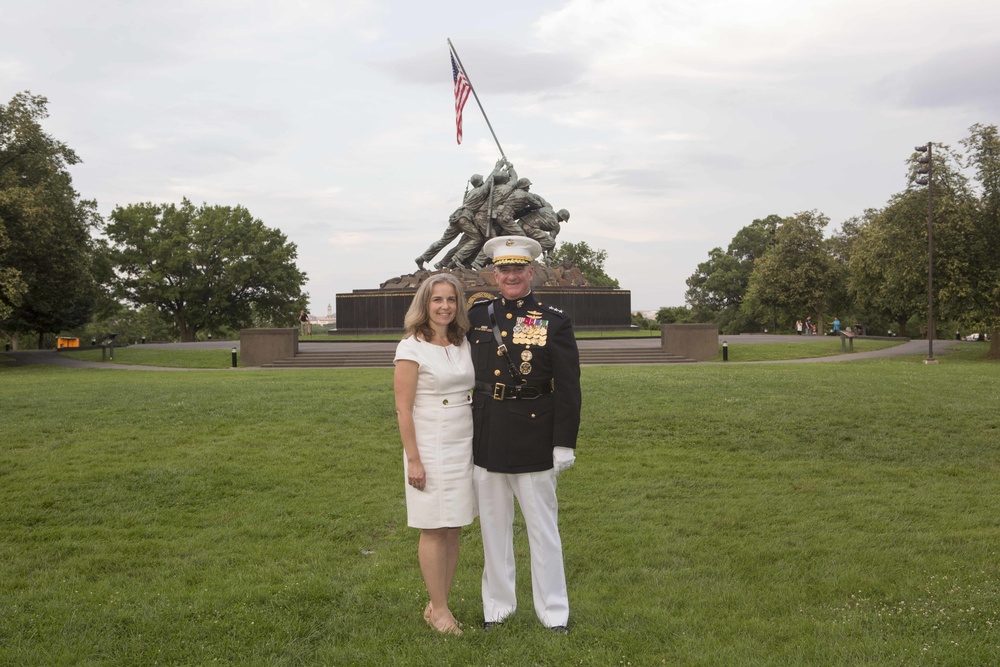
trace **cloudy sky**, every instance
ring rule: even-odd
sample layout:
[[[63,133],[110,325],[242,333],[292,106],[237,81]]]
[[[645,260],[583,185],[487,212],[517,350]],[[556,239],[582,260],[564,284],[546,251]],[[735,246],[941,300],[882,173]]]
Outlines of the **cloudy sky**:
[[[313,313],[325,313],[337,293],[366,288],[415,269],[413,259],[443,232],[448,216],[460,203],[468,175],[489,172],[499,152],[473,99],[466,107],[463,145],[456,145],[448,38],[452,39],[508,158],[539,194],[573,215],[560,238],[608,251],[607,272],[632,292],[633,311],[684,304],[685,280],[714,246],[726,246],[736,232],[756,218],[816,209],[832,218],[828,232],[905,187],[905,161],[915,145],[930,141],[956,144],[972,123],[1000,123],[1000,4],[994,0],[758,0],[513,0],[497,3],[390,0],[171,0],[34,0],[3,3],[0,49],[0,98],[26,89],[50,99],[46,130],[75,149],[84,162],[72,171],[80,196],[97,200],[104,216],[120,205],[149,201],[240,205],[297,244]]]

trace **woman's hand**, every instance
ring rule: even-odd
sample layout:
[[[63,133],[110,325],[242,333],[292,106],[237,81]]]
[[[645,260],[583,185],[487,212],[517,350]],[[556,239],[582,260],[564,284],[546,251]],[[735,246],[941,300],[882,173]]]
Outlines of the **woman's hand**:
[[[408,462],[407,469],[408,483],[416,489],[419,490],[423,490],[425,486],[426,480],[425,470],[424,467],[420,461]]]

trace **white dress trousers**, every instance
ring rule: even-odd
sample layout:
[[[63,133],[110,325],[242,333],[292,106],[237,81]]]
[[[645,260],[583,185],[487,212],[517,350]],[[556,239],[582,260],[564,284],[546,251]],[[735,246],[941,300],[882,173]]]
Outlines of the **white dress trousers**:
[[[514,498],[516,498],[525,519],[529,542],[533,599],[537,616],[545,627],[565,626],[568,622],[569,608],[561,541],[558,528],[558,510],[555,470],[516,474],[494,473],[475,465],[474,484],[479,510],[485,563],[482,581],[482,594],[485,622],[499,622],[516,610],[516,588],[513,539]]]

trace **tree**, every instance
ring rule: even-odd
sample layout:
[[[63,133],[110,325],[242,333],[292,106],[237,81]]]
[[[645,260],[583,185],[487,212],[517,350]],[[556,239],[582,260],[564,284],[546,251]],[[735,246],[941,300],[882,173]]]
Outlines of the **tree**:
[[[655,320],[648,319],[641,312],[632,312],[631,325],[641,330],[660,330],[660,324]]]
[[[105,231],[112,243],[111,258],[118,275],[116,282],[119,296],[139,307],[153,305],[165,319],[172,320],[182,341],[193,341],[199,331],[229,327],[236,329],[264,322],[290,324],[296,309],[307,300],[301,289],[307,277],[294,265],[298,250],[280,231],[268,228],[241,206],[231,207],[202,205],[199,209],[185,198],[180,206],[145,203],[115,208]]]
[[[591,249],[587,242],[583,241],[578,243],[566,242],[560,244],[545,258],[544,262],[547,266],[556,267],[568,262],[577,266],[591,285],[616,289],[620,288],[619,282],[607,275],[604,269],[604,264],[607,258],[606,250]]]
[[[90,230],[101,225],[94,201],[80,201],[67,168],[81,161],[72,150],[43,131],[41,121],[48,117],[46,98],[25,92],[16,94],[7,105],[0,105],[0,328],[15,333],[37,332],[40,344],[43,334],[72,329],[90,319],[99,289],[92,272],[96,251]]]
[[[975,240],[969,244],[970,279],[964,300],[967,305],[965,323],[991,332],[991,346],[987,357],[991,359],[1000,359],[1000,264],[997,260],[1000,255],[1000,139],[996,125],[974,124],[969,131],[969,136],[961,142],[968,151],[966,165],[974,170],[981,189],[981,196],[972,218],[972,235]]]
[[[723,333],[734,333],[756,329],[760,323],[771,319],[758,320],[740,308],[756,262],[773,247],[776,231],[782,220],[778,215],[772,215],[756,220],[738,231],[725,251],[718,247],[710,251],[708,261],[699,264],[695,273],[687,279],[686,301],[692,308],[695,321],[716,321]]]
[[[174,342],[179,338],[173,322],[166,321],[160,315],[156,307],[148,305],[139,310],[134,310],[115,300],[116,309],[105,309],[91,322],[73,333],[87,341],[94,339],[102,342],[109,333],[116,333],[118,341],[125,342],[139,341],[145,338],[147,342]]]
[[[918,154],[914,153],[908,163],[908,189],[892,196],[884,208],[866,211],[852,247],[849,263],[848,291],[858,308],[893,321],[899,334],[906,335],[906,324],[912,317],[927,315],[927,190],[914,185]],[[971,249],[968,242],[971,208],[974,204],[966,179],[958,170],[959,157],[945,146],[938,146],[933,156],[934,256],[935,294],[938,304],[935,309],[939,316],[962,317],[962,308],[958,303],[969,293],[967,276],[968,254]]]
[[[816,314],[818,326],[822,329],[824,317],[835,304],[839,287],[837,280],[839,275],[838,268],[823,237],[823,230],[830,220],[813,210],[785,218],[776,230],[776,243],[773,249],[763,255],[755,264],[741,308],[751,316],[765,321],[779,313],[785,318],[793,318],[799,313]]]
[[[692,310],[684,306],[678,306],[674,307],[661,307],[658,311],[655,318],[659,324],[690,323],[696,322],[694,314]]]
[[[15,268],[0,264],[0,322],[10,317],[16,306],[20,305],[22,296],[27,288],[20,276],[20,272]],[[0,258],[3,258],[5,249],[10,246],[10,242],[6,235],[2,219],[0,219]]]
[[[897,194],[883,210],[867,212],[867,220],[856,241],[849,264],[848,288],[858,308],[885,316],[895,323],[896,331],[903,336],[907,335],[906,324],[912,315],[926,309],[926,255],[927,249],[926,230],[921,234],[921,222],[926,228],[926,220],[921,221],[919,211],[922,205],[926,217],[926,200],[920,198],[917,191]]]

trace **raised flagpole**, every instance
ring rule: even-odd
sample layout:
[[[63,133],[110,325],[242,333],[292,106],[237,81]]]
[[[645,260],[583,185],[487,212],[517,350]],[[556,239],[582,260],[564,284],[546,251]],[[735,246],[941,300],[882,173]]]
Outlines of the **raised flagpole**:
[[[463,73],[471,91],[486,121],[488,127],[502,157],[506,160],[506,157],[482,105],[479,99],[474,86],[471,81],[449,37],[448,44],[451,51]]]

